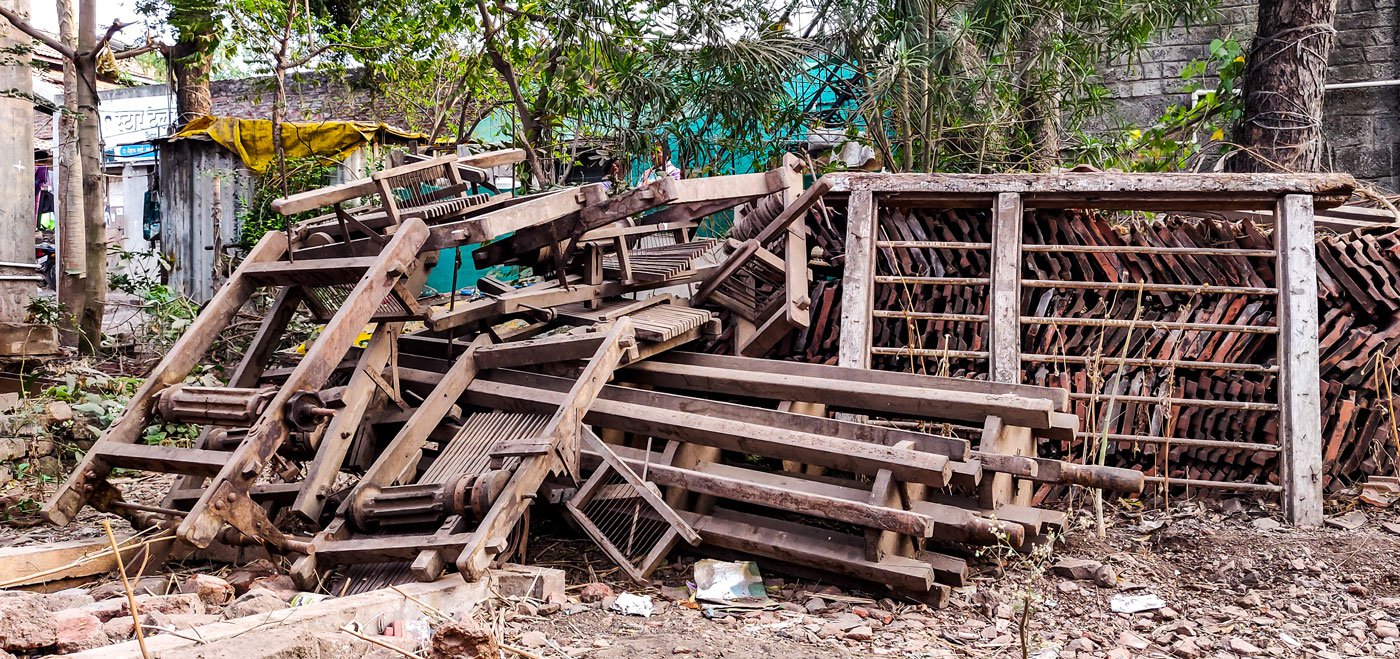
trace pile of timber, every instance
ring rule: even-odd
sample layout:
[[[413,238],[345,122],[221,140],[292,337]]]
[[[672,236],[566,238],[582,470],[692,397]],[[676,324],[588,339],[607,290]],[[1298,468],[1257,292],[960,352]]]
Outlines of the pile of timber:
[[[1039,209],[1025,214],[1021,309],[1023,382],[1067,388],[1085,427],[1074,440],[1041,443],[1041,456],[1081,461],[1107,439],[1107,465],[1143,470],[1152,480],[1217,482],[1245,490],[1276,485],[1281,448],[1277,430],[1277,321],[1275,249],[1270,227],[1246,217],[1175,216],[1149,219],[1123,214]],[[1319,231],[1317,240],[1325,486],[1329,493],[1397,468],[1391,379],[1400,342],[1400,229],[1393,225]],[[899,207],[880,215],[881,235],[888,243],[923,246],[880,251],[873,317],[872,366],[884,370],[986,379],[989,211]],[[839,265],[844,255],[844,208],[836,203],[807,218],[815,245],[812,324],[776,347],[769,357],[835,365],[840,332],[841,286],[839,266],[821,277],[823,265]],[[1161,284],[1139,294],[1133,280]],[[1124,283],[1110,290],[1075,282]]]
[[[43,509],[49,521],[65,525],[87,505],[194,546],[258,546],[294,557],[293,576],[304,589],[337,582],[369,588],[456,571],[471,581],[502,560],[527,560],[531,509],[555,506],[635,580],[644,580],[682,540],[695,551],[759,557],[767,567],[862,581],[937,604],[966,579],[969,547],[996,543],[1026,550],[1064,530],[1065,514],[1030,505],[1036,484],[1074,484],[1130,494],[1144,487],[1140,472],[1078,465],[1036,456],[1038,442],[1073,442],[1080,425],[1064,389],[900,374],[751,358],[811,326],[805,220],[828,185],[821,179],[805,191],[795,158],[766,173],[654,183],[610,196],[596,185],[518,197],[494,190],[488,168],[520,161],[519,151],[409,161],[364,179],[278,200],[273,207],[286,215],[321,209],[325,214],[260,241]],[[182,384],[213,342],[259,288],[276,297],[248,351],[224,387]],[[476,297],[422,294],[428,269],[468,255],[478,266],[527,265],[546,280],[518,288],[485,278]],[[162,502],[131,502],[108,477],[114,468],[177,474]],[[140,444],[143,429],[151,422],[197,423],[205,427],[193,449]],[[325,324],[303,355],[277,351],[298,314]],[[737,206],[736,234],[727,238],[695,236],[698,219]],[[164,558],[154,547],[132,564],[159,565]],[[355,339],[369,325],[372,337],[360,348]]]

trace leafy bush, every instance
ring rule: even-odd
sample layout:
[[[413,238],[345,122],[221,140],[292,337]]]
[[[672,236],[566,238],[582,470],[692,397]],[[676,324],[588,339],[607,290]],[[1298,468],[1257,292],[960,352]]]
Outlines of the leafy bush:
[[[1155,171],[1210,170],[1232,149],[1227,136],[1243,114],[1243,100],[1239,91],[1245,69],[1245,62],[1239,42],[1232,38],[1213,40],[1209,46],[1210,58],[1206,60],[1191,60],[1180,74],[1186,85],[1181,92],[1190,94],[1191,101],[1187,105],[1173,104],[1147,129],[1125,129],[1104,138],[1083,137],[1079,151],[1080,162],[1133,171]]]
[[[285,230],[289,222],[293,224],[316,215],[318,211],[312,211],[287,217],[273,211],[271,205],[273,201],[285,196],[280,169],[274,165],[255,179],[252,199],[239,218],[240,234],[240,245],[246,250],[256,244],[267,232]],[[327,185],[336,168],[315,157],[297,159],[288,159],[286,163],[286,194],[295,194]]]

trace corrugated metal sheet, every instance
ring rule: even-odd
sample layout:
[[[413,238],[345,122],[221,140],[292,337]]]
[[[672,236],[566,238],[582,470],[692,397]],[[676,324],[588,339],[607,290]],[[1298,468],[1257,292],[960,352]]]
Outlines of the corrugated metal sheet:
[[[178,292],[202,303],[210,299],[226,277],[228,270],[229,247],[237,243],[239,232],[238,220],[251,188],[251,175],[233,154],[214,143],[196,140],[164,142],[160,147],[159,185],[162,206],[161,251],[172,264],[169,285]]]
[[[238,254],[232,248],[240,238],[240,219],[251,199],[256,178],[233,153],[213,141],[198,139],[163,140],[159,146],[159,188],[162,206],[161,251],[172,263],[169,286],[201,303],[209,300],[231,271],[230,257]],[[377,168],[385,147],[374,144],[360,148],[347,157],[332,171],[328,185],[361,178]]]

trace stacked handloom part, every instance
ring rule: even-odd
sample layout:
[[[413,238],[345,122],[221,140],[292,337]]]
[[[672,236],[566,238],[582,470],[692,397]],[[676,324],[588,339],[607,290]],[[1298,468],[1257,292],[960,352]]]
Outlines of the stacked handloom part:
[[[614,192],[596,184],[520,196],[494,190],[489,169],[521,160],[515,150],[461,157],[417,158],[364,179],[284,198],[273,205],[281,214],[321,213],[258,243],[43,510],[51,521],[64,525],[88,505],[195,546],[258,546],[294,558],[293,575],[305,589],[342,577],[383,583],[435,579],[452,570],[472,581],[503,560],[528,560],[531,511],[557,510],[639,582],[676,550],[751,557],[774,569],[866,582],[937,605],[967,579],[967,558],[976,546],[1001,545],[1023,550],[1048,541],[1067,525],[1064,512],[1034,505],[1037,490],[1071,485],[1135,495],[1159,459],[1124,448],[1121,438],[1165,434],[1151,407],[1169,384],[1242,404],[1165,422],[1206,433],[1242,433],[1268,443],[1267,424],[1249,424],[1254,405],[1273,384],[1266,371],[1230,368],[1219,380],[1161,371],[1158,362],[1269,364],[1272,336],[1266,331],[1221,340],[1209,326],[1182,334],[1181,321],[1268,328],[1274,310],[1227,293],[1183,303],[1184,288],[1089,294],[1053,282],[1087,270],[1122,281],[1183,282],[1208,277],[1217,291],[1275,287],[1268,269],[1250,262],[1268,248],[1269,237],[1237,223],[1147,222],[1124,234],[1092,214],[1027,212],[1022,351],[1025,378],[1011,381],[974,364],[991,356],[986,286],[998,239],[966,199],[935,213],[918,204],[948,203],[946,194],[880,211],[879,268],[860,290],[874,302],[870,363],[832,365],[838,325],[853,325],[832,282],[853,253],[841,242],[848,190],[840,178],[820,177],[808,185],[795,157],[763,173],[657,182]],[[225,387],[192,386],[183,381],[243,306],[263,290],[275,300]],[[1144,360],[1141,368],[1101,369],[1113,383],[1110,467],[1080,455],[1105,403],[1081,394],[1089,344],[1104,355]],[[523,287],[484,277],[473,295],[424,293],[429,269],[456,266],[441,251],[458,250],[479,267],[518,266],[538,276]],[[1087,254],[1032,246],[1127,245],[1230,245],[1219,259]],[[107,477],[117,468],[177,474],[162,503],[132,503]],[[156,419],[204,425],[193,449],[141,444],[142,429]],[[1220,469],[1205,444],[1155,448],[1185,470]],[[280,349],[298,313],[325,325],[303,353]],[[700,235],[704,219],[732,210],[729,235]],[[1328,180],[1309,193],[1326,200],[1349,192],[1349,182]],[[1075,191],[1088,174],[1047,184]],[[1052,318],[1086,319],[1068,332]],[[1150,359],[1124,345],[1150,343]]]

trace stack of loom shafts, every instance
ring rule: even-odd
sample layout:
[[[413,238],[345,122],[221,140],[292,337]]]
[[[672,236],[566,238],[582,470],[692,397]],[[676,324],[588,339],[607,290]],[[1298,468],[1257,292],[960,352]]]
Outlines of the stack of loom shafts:
[[[1249,221],[1218,218],[1031,209],[1024,218],[1021,314],[1024,383],[1068,388],[1084,426],[1076,440],[1040,444],[1041,455],[1083,461],[1107,444],[1106,464],[1143,470],[1153,479],[1232,482],[1248,485],[1277,483],[1279,451],[1277,415],[1275,257],[1271,230]],[[1325,486],[1330,493],[1374,474],[1393,474],[1397,449],[1388,379],[1400,341],[1400,285],[1400,228],[1378,227],[1344,233],[1322,230],[1317,237]],[[882,208],[879,226],[884,247],[879,253],[871,363],[882,370],[985,378],[987,373],[987,323],[990,223],[986,209]],[[818,363],[837,363],[841,301],[840,265],[844,257],[844,208],[837,202],[807,218],[817,252],[811,326],[779,346],[772,356]],[[1195,248],[1196,255],[1150,253],[1160,247]]]

